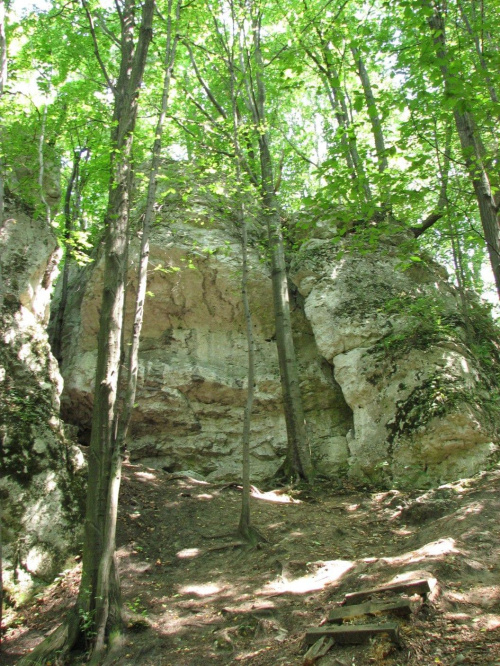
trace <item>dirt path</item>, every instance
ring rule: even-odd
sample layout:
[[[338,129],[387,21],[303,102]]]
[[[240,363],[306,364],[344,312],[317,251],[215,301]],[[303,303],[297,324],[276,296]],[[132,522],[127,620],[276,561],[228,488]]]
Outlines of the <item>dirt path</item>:
[[[253,521],[269,541],[259,550],[246,550],[232,532],[239,519],[240,491],[233,487],[220,488],[191,478],[175,478],[164,472],[127,464],[122,491],[118,543],[124,603],[128,625],[127,644],[116,665],[164,666],[249,663],[253,666],[296,665],[303,663],[305,629],[320,625],[346,593],[407,578],[433,578],[438,580],[430,599],[407,621],[401,622],[402,645],[398,650],[382,637],[363,647],[335,647],[317,663],[331,666],[459,664],[500,664],[500,470],[424,493],[360,493],[348,489],[332,494],[324,483],[312,492],[285,494],[264,493],[252,500]],[[68,571],[36,601],[8,615],[7,642],[2,664],[10,665],[54,628],[74,597],[78,582],[78,566]]]

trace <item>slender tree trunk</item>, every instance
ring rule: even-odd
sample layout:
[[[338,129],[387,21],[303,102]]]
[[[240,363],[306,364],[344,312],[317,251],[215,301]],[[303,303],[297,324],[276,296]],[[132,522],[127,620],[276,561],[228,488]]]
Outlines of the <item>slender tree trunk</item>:
[[[495,104],[498,104],[499,99],[491,77],[491,73],[490,72],[484,56],[480,41],[470,22],[462,2],[458,1],[458,5],[464,24],[466,30],[474,42],[475,49],[478,57],[479,63],[484,75],[491,101]]]
[[[0,99],[2,98],[7,80],[7,46],[5,30],[6,17],[5,14],[5,5],[4,0],[0,0]],[[4,211],[4,176],[3,149],[3,141],[0,134],[0,227],[3,223]]]
[[[122,8],[122,30],[120,75],[113,89],[115,99],[111,143],[113,148],[106,221],[105,259],[93,413],[89,460],[89,467],[81,584],[77,604],[67,621],[54,636],[34,650],[21,664],[35,663],[55,647],[69,651],[83,632],[89,644],[94,644],[92,664],[100,663],[105,651],[110,605],[117,594],[117,577],[114,569],[115,535],[121,464],[120,452],[116,446],[115,407],[120,363],[129,221],[130,162],[133,135],[137,114],[138,98],[152,34],[154,0],[145,0],[137,45],[134,45],[133,27],[133,5],[127,2]]]
[[[74,218],[71,203],[75,182],[78,178],[79,164],[81,159],[82,151],[77,149],[74,154],[72,171],[66,189],[64,204],[64,215],[65,227],[64,231],[65,243],[65,254],[61,288],[61,296],[54,325],[51,344],[52,352],[57,361],[61,364],[62,360],[62,337],[64,318],[68,294],[68,287],[70,264],[71,259],[70,254],[70,238],[73,227],[73,222]]]
[[[152,161],[149,179],[147,197],[142,227],[142,232],[134,320],[130,348],[127,365],[127,385],[123,409],[118,426],[117,447],[122,450],[127,434],[135,400],[138,372],[138,357],[140,338],[142,327],[147,284],[147,274],[149,258],[149,241],[154,215],[154,208],[156,197],[158,172],[161,160],[161,154],[163,127],[168,108],[170,87],[178,38],[173,36],[172,5],[172,0],[169,0],[167,22],[167,40],[165,54],[165,70],[162,94],[161,108],[156,127],[155,136],[152,152]],[[181,7],[178,1],[176,9],[176,21],[178,21]]]
[[[363,163],[359,155],[356,136],[351,123],[344,92],[339,84],[340,76],[332,61],[330,50],[327,44],[322,39],[322,53],[326,78],[331,91],[329,98],[338,123],[342,131],[341,143],[347,151],[346,156],[348,166],[352,164],[353,177],[361,186],[365,201],[368,202],[372,200],[372,196],[371,189],[364,168]]]
[[[104,641],[109,609],[109,601],[114,577],[112,573],[118,497],[121,475],[121,454],[116,444],[115,429],[115,406],[120,360],[128,242],[131,168],[130,163],[133,135],[137,114],[138,98],[152,32],[154,0],[146,0],[137,45],[135,51],[130,26],[132,19],[132,6],[128,6],[129,12],[124,12],[122,35],[122,60],[120,64],[120,74],[115,90],[114,128],[111,143],[114,147],[107,217],[106,254],[103,282],[103,296],[101,309],[96,380],[89,462],[89,479],[80,603],[87,612],[95,611],[96,655],[100,657],[105,647]]]
[[[255,532],[251,527],[250,504],[250,439],[255,379],[255,348],[251,312],[248,291],[248,231],[243,200],[242,197],[238,203],[237,217],[241,233],[242,267],[241,289],[245,320],[248,355],[247,386],[247,395],[244,413],[242,439],[242,503],[238,531],[245,540],[251,543],[254,541]],[[239,137],[239,116],[237,103],[234,53],[228,50],[231,54],[230,69],[230,86],[232,109],[232,119],[233,141],[236,158],[236,177],[241,197],[243,188],[241,179],[243,158]],[[236,31],[233,22],[233,35]]]
[[[50,226],[51,218],[51,213],[50,208],[45,197],[44,188],[44,175],[45,171],[44,148],[46,127],[48,104],[46,101],[43,108],[41,125],[38,150],[39,166],[39,176],[38,180],[39,188],[39,193],[41,201],[45,209],[46,220],[48,225]]]
[[[239,525],[239,531],[246,540],[253,542],[254,534],[251,528],[250,509],[250,438],[251,418],[253,405],[255,378],[255,347],[254,343],[251,313],[248,294],[248,237],[244,206],[240,203],[238,215],[242,237],[242,275],[241,284],[246,330],[248,351],[247,396],[244,414],[242,440],[242,504]]]
[[[273,184],[272,162],[266,135],[260,135],[259,146],[263,184],[263,200],[271,258],[272,285],[277,345],[288,442],[285,470],[288,476],[295,474],[312,481],[313,471],[307,441],[304,416],[292,330],[283,237],[277,198],[274,192]]]
[[[500,241],[499,236],[500,230],[496,206],[487,171],[483,159],[484,151],[479,134],[470,111],[461,111],[457,104],[453,111],[454,118],[463,154],[475,193],[491,265],[498,294],[500,299]],[[450,74],[447,61],[445,25],[439,1],[427,3],[433,12],[428,22],[432,33],[446,94],[452,98],[455,91],[460,89],[460,82],[455,79],[454,75]]]
[[[377,156],[379,172],[383,173],[387,168],[388,164],[384,137],[381,120],[379,115],[368,72],[357,47],[351,45],[351,51],[355,61],[359,77],[363,88],[369,117],[372,128]]]
[[[309,481],[313,479],[313,470],[307,440],[304,415],[292,329],[283,236],[278,201],[275,191],[272,160],[267,132],[260,131],[258,138],[262,184],[262,198],[266,220],[268,240],[271,256],[272,285],[277,345],[288,442],[285,470],[288,475],[296,474]],[[260,48],[260,24],[254,23],[254,48],[256,93],[253,97],[255,101],[255,111],[260,127],[266,127],[265,100],[265,87],[263,79],[264,66]]]
[[[252,115],[258,142],[261,173],[261,194],[267,230],[269,250],[271,258],[271,273],[277,347],[287,435],[287,454],[285,462],[285,473],[290,476],[294,475],[311,481],[314,476],[306,434],[305,423],[292,330],[283,237],[278,202],[275,191],[272,160],[266,128],[264,70],[262,55],[260,49],[260,15],[252,15],[253,8],[250,2],[248,8],[252,23],[253,42],[252,59],[245,42],[244,26],[239,18],[240,40],[240,67],[246,92],[245,102]],[[233,5],[234,16],[238,16],[238,8]]]
[[[5,31],[5,7],[4,0],[0,0],[0,100],[2,99],[7,77],[7,47]],[[3,500],[0,496],[0,653],[2,649],[2,633],[3,611],[3,572],[2,535],[3,517],[2,504]],[[4,219],[4,174],[3,151],[3,141],[0,128],[0,231],[2,227]],[[2,268],[0,265],[0,313],[3,307],[3,277]]]

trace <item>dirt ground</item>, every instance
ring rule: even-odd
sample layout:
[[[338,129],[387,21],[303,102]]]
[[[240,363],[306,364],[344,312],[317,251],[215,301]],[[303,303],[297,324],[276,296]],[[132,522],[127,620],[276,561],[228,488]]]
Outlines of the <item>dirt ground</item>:
[[[254,491],[252,521],[267,540],[256,550],[243,547],[234,532],[239,516],[241,492],[236,486],[223,487],[130,464],[125,467],[118,532],[118,550],[127,628],[125,647],[113,664],[155,666],[250,664],[254,666],[295,665],[304,663],[306,628],[320,626],[347,593],[401,580],[430,578],[433,592],[405,620],[378,616],[353,621],[370,623],[396,621],[400,624],[401,644],[395,647],[385,636],[362,646],[335,646],[317,662],[320,666],[411,665],[500,664],[500,468],[426,492],[361,492],[348,488],[333,492],[325,482],[310,490]],[[8,612],[1,664],[11,665],[55,628],[74,599],[78,584],[78,562],[26,606]]]

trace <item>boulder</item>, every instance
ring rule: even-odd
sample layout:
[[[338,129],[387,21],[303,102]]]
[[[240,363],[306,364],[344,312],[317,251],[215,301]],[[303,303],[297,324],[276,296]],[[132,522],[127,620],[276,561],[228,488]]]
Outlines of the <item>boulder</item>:
[[[57,364],[51,353],[45,328],[48,318],[51,289],[61,252],[54,234],[44,221],[31,217],[10,197],[7,202],[5,220],[0,230],[0,260],[1,272],[0,295],[1,316],[0,329],[0,446],[1,466],[0,493],[2,504],[2,535],[4,547],[4,580],[7,589],[15,596],[39,581],[49,581],[60,569],[68,555],[75,552],[82,522],[82,482],[83,456],[79,449],[67,439],[59,414],[62,381]]]
[[[464,314],[458,292],[449,282],[443,268],[424,255],[408,255],[403,248],[412,240],[403,230],[381,236],[371,248],[361,248],[351,237],[335,245],[328,239],[313,239],[304,243],[292,262],[291,275],[304,299],[304,309],[321,355],[333,367],[335,377],[353,414],[353,426],[346,437],[349,450],[349,474],[353,480],[374,485],[428,486],[471,475],[484,468],[495,455],[498,432],[496,428],[496,408],[491,394],[496,384],[494,364],[498,362],[498,333],[489,316],[474,299],[470,298],[468,318]]]

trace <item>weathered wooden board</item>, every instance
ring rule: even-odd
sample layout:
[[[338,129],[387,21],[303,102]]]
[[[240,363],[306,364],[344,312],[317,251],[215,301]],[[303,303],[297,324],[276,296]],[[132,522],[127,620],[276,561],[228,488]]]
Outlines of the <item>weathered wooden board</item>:
[[[367,643],[369,639],[375,636],[385,634],[395,643],[399,643],[399,629],[397,623],[386,623],[375,625],[364,625],[326,626],[308,629],[305,638],[307,644],[311,645],[323,637],[331,637],[336,643],[343,644],[360,644]]]
[[[305,655],[304,658],[303,666],[311,666],[319,659],[327,653],[334,644],[334,639],[327,636],[323,636],[312,645]]]
[[[344,601],[344,605],[351,605],[356,604],[378,594],[387,594],[385,593],[400,594],[405,593],[409,595],[418,594],[422,596],[428,594],[431,590],[430,584],[428,579],[409,581],[382,586],[377,588],[367,589],[345,595]]]
[[[398,599],[386,602],[367,602],[363,604],[357,605],[342,606],[331,611],[328,618],[328,622],[340,624],[345,620],[353,619],[353,618],[365,615],[374,615],[380,613],[393,613],[399,616],[408,617],[412,611],[412,604],[409,600],[401,599]]]

